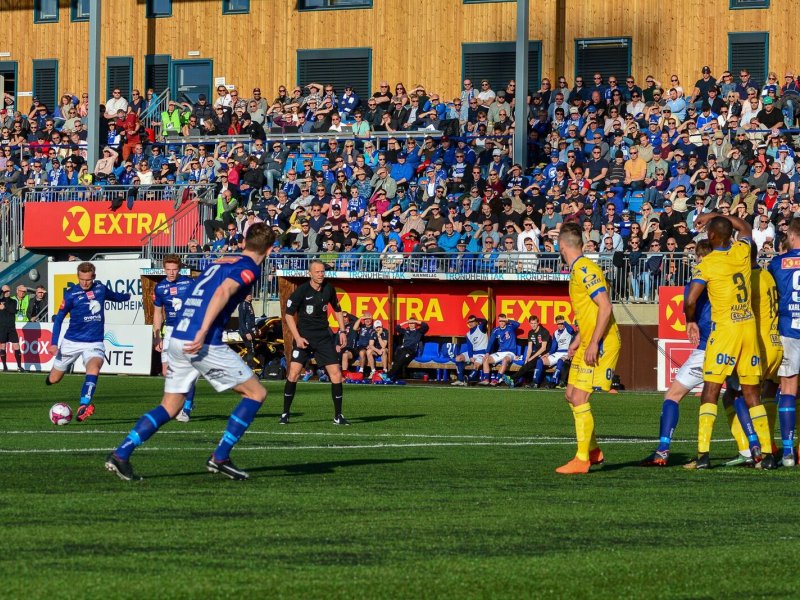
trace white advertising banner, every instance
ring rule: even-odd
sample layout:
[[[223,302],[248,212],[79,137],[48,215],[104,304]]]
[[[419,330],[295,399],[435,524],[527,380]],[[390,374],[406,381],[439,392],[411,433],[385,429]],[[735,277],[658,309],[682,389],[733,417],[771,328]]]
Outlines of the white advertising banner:
[[[120,325],[106,323],[104,339],[105,347],[105,363],[100,374],[130,374],[149,375],[151,371],[152,345],[152,328],[146,325]],[[55,357],[55,347],[52,342],[52,323],[28,323],[18,325],[17,330],[20,340],[20,348],[22,352],[23,368],[27,371],[50,371]],[[11,344],[7,344],[7,357],[9,368],[16,371],[17,366]],[[75,362],[75,372],[86,372],[81,359]]]
[[[126,259],[124,260],[98,260],[93,262],[97,270],[97,281],[101,282],[115,292],[132,294],[128,302],[117,302],[105,301],[105,319],[107,324],[143,325],[145,323],[142,302],[142,290],[141,277],[142,269],[151,268],[151,261],[146,259]],[[64,291],[77,283],[77,270],[78,262],[53,262],[48,264],[48,295],[50,320],[54,316],[62,302]]]

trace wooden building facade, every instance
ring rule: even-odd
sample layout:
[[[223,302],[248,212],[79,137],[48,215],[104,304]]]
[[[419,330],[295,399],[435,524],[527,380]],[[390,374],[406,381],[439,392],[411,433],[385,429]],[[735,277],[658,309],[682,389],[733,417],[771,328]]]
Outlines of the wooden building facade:
[[[338,82],[350,78],[361,92],[374,91],[382,78],[411,88],[420,83],[450,99],[459,92],[463,76],[490,78],[497,86],[512,73],[516,3],[512,1],[470,0],[102,0],[102,102],[116,85],[124,89],[170,86],[174,93],[187,92],[190,97],[206,89],[212,94],[216,77],[241,90],[245,98],[258,85],[266,98],[273,98],[279,85],[292,85],[328,75]],[[760,82],[767,70],[794,69],[797,60],[792,53],[798,34],[790,25],[800,21],[800,5],[793,0],[531,0],[530,25],[531,88],[536,90],[542,75],[553,79],[563,73],[571,84],[575,74],[598,69],[621,78],[631,72],[639,83],[649,74],[666,83],[674,72],[689,91],[704,64],[716,74],[727,68],[749,67]],[[79,93],[88,87],[88,0],[5,0],[0,6],[0,22],[5,33],[0,42],[0,69],[6,92],[15,94],[33,92],[48,104],[65,92]]]

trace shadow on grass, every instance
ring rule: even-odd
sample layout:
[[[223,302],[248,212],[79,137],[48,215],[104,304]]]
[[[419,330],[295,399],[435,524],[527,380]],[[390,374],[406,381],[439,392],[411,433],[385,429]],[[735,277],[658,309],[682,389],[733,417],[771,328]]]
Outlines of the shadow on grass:
[[[428,461],[434,459],[427,457],[418,457],[416,458],[388,459],[358,459],[303,463],[284,465],[271,465],[260,467],[245,468],[248,473],[261,473],[273,471],[279,472],[284,471],[284,476],[322,475],[335,473],[337,469],[344,468],[406,463],[407,462]],[[146,479],[159,479],[173,477],[180,477],[195,476],[208,473],[205,469],[201,471],[152,475]]]
[[[619,463],[610,463],[606,462],[599,471],[606,472],[629,468],[637,468],[643,470],[660,470],[665,467],[641,467],[641,460],[631,461]],[[667,469],[678,468],[682,468],[682,466],[695,458],[695,455],[676,453],[671,452]],[[642,460],[646,457],[643,455]]]

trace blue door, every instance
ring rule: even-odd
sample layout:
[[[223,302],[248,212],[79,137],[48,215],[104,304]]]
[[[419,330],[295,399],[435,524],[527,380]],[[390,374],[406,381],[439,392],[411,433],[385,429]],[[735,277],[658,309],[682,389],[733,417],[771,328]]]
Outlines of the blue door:
[[[177,101],[195,103],[200,94],[205,94],[208,99],[212,99],[211,91],[212,87],[213,70],[212,61],[208,60],[178,60],[172,62],[171,97]]]

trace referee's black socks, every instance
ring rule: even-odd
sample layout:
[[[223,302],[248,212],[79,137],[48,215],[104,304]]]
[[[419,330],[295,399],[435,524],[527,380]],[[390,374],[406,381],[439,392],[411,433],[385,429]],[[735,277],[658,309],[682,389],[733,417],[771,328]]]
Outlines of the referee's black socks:
[[[342,412],[343,389],[343,385],[340,381],[339,383],[332,383],[331,386],[332,399],[334,407],[335,412],[334,417],[338,417]]]
[[[287,379],[285,384],[284,391],[283,414],[288,414],[290,410],[293,400],[295,394],[296,388],[297,383],[291,381]]]

